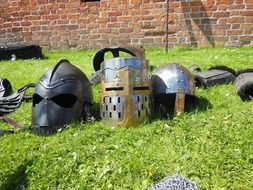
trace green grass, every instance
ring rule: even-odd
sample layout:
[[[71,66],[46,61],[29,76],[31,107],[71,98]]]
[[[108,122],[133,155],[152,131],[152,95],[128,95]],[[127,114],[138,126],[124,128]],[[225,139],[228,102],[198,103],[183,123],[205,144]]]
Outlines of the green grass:
[[[127,129],[109,129],[104,122],[99,120],[92,124],[73,123],[63,130],[54,135],[47,137],[37,136],[28,129],[31,122],[31,103],[23,103],[20,108],[9,116],[24,126],[25,130],[19,131],[14,134],[0,136],[0,189],[137,189],[146,189],[166,176],[177,174],[182,175],[197,183],[200,188],[205,190],[222,190],[229,189],[248,190],[253,189],[253,108],[253,101],[243,102],[236,94],[234,85],[219,85],[207,90],[197,88],[196,95],[202,99],[199,105],[199,109],[170,120],[155,120],[145,125],[141,125],[137,128]],[[178,62],[186,66],[197,64],[204,69],[217,65],[226,65],[237,70],[253,66],[253,48],[242,48],[190,49],[172,49],[166,55],[161,48],[146,48],[146,55],[151,65],[157,66],[171,62]],[[68,59],[84,71],[88,77],[93,73],[92,62],[95,50],[81,51],[45,52],[48,59],[44,60],[10,61],[0,62],[1,78],[6,78],[10,80],[15,90],[25,84],[38,81],[46,69],[50,67],[62,58]],[[99,103],[99,85],[93,88],[94,103]],[[0,128],[5,129],[11,128],[6,124],[0,121]],[[27,93],[32,94],[31,90]]]

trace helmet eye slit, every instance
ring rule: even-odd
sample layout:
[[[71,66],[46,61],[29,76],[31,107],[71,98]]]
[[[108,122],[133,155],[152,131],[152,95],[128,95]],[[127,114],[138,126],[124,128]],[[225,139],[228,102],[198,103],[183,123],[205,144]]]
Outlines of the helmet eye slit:
[[[77,97],[71,94],[60,94],[62,95],[58,95],[52,98],[52,101],[58,105],[65,108],[71,108],[75,105],[77,98]]]
[[[139,87],[133,87],[133,90],[149,90],[149,87],[147,86],[143,86]]]
[[[43,99],[40,95],[36,94],[34,94],[33,97],[33,107],[40,103]]]
[[[106,91],[120,91],[125,89],[122,87],[109,87],[111,88],[106,88]]]

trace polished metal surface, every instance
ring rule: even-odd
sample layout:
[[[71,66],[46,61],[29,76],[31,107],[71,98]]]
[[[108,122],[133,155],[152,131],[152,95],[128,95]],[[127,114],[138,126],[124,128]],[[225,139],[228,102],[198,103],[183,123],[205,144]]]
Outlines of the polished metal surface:
[[[184,112],[185,106],[185,97],[186,95],[190,96],[194,96],[195,92],[195,86],[193,77],[191,73],[188,69],[181,65],[177,63],[167,64],[163,65],[156,70],[153,74],[151,78],[152,84],[152,92],[153,90],[155,112],[159,112],[161,108],[164,110],[169,110],[168,106],[174,106],[174,115],[179,115]],[[165,98],[169,98],[168,100],[164,100]],[[176,96],[170,96],[174,94]]]
[[[102,70],[101,91],[101,101],[100,112],[101,118],[111,121],[112,127],[131,127],[135,126],[139,123],[149,118],[150,110],[150,97],[151,93],[150,84],[150,77],[148,69],[148,62],[143,59],[135,57],[125,57],[123,58],[115,58],[110,60],[104,61],[101,65]]]
[[[179,64],[175,63],[171,63],[173,64],[169,64],[163,65],[157,69],[154,73],[152,77],[153,85],[153,90],[156,94],[163,93],[175,93],[182,92],[185,94],[194,95],[195,90],[195,86],[193,77],[189,70],[183,66]]]

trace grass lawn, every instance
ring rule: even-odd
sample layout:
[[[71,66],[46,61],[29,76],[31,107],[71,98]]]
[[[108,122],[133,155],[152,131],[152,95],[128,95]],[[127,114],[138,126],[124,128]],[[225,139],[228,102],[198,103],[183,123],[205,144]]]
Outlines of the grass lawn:
[[[102,121],[98,119],[94,124],[86,124],[74,123],[54,135],[47,137],[37,136],[30,131],[32,103],[23,103],[20,108],[9,116],[24,126],[24,130],[11,134],[0,136],[0,189],[114,189],[118,190],[125,189],[147,189],[154,183],[169,175],[181,175],[193,181],[203,190],[249,190],[253,188],[253,101],[244,102],[236,95],[234,84],[216,86],[207,90],[201,89],[196,89],[196,95],[202,99],[197,109],[171,120],[154,120],[145,125],[141,125],[137,128],[125,129],[111,129]],[[204,69],[217,65],[225,65],[236,70],[253,67],[253,47],[241,48],[189,49],[172,49],[166,55],[161,48],[146,48],[146,56],[151,65],[157,66],[171,62],[178,62],[186,66],[197,64]],[[1,78],[6,78],[10,80],[15,90],[27,83],[37,82],[46,70],[62,58],[69,59],[71,63],[82,69],[88,77],[93,73],[92,61],[95,50],[81,50],[79,51],[51,52],[44,52],[48,59],[42,60],[19,60],[14,62],[8,61],[0,62]],[[93,91],[95,104],[99,104],[99,86],[94,86]],[[0,121],[0,129],[9,129],[10,126]],[[29,94],[33,93],[30,89]]]

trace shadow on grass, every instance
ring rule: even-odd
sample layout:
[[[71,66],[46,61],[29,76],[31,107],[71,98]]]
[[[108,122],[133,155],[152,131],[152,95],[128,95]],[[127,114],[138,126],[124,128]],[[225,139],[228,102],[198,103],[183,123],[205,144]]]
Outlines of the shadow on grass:
[[[212,105],[209,101],[209,100],[203,97],[197,97],[196,100],[196,108],[195,106],[194,110],[202,111],[206,111],[207,109],[211,109],[212,107]]]
[[[173,119],[174,115],[174,106],[176,106],[172,103],[175,102],[175,97],[169,96],[171,97],[166,97],[168,98],[161,97],[160,100],[166,100],[162,102],[165,105],[167,105],[166,108],[162,107],[165,109],[158,108],[155,106],[152,111],[151,118],[151,120],[166,118],[168,118]],[[198,97],[186,96],[186,103],[185,110],[186,112],[201,111],[205,111],[212,108],[212,104],[206,98],[202,97]],[[100,103],[96,102],[94,102],[92,108],[92,114],[97,122],[101,120],[100,113]],[[174,101],[170,101],[172,97]]]
[[[151,120],[160,119],[173,119],[175,115],[175,104],[176,98],[175,94],[165,94],[167,95],[162,94],[155,98],[158,101],[154,102],[154,107],[152,111],[152,115]],[[186,95],[185,98],[185,103],[184,112],[188,113],[196,111],[205,111],[208,109],[212,108],[212,105],[206,98],[202,97],[198,97]]]
[[[17,167],[16,171],[15,171],[6,178],[8,178],[6,183],[1,186],[0,185],[0,190],[17,190],[26,189],[28,180],[27,181],[27,177],[26,170],[27,166],[31,165],[33,163],[30,161],[22,164],[18,167]]]
[[[94,102],[92,108],[91,113],[92,111],[92,114],[96,121],[100,121],[101,120],[100,113],[100,103],[96,102]]]

